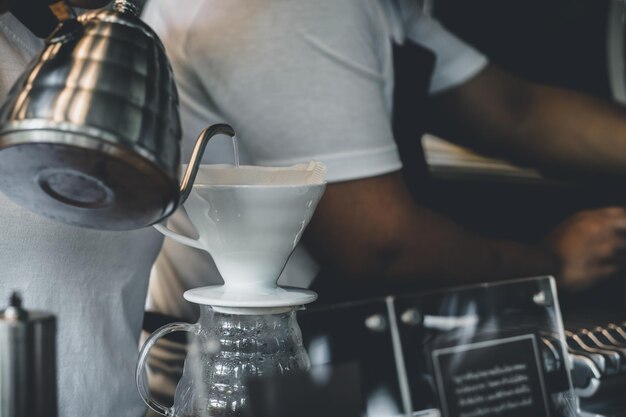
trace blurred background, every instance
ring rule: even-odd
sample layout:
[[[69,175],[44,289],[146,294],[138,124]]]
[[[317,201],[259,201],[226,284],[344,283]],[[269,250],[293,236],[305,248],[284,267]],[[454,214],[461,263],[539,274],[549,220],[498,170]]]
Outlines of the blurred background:
[[[494,237],[514,239],[530,243],[536,242],[564,217],[580,210],[614,204],[624,204],[623,186],[590,179],[588,185],[574,185],[548,178],[533,170],[490,159],[440,140],[436,113],[418,122],[407,109],[418,107],[432,111],[424,94],[416,100],[414,74],[419,71],[427,78],[423,63],[434,59],[433,55],[410,44],[396,49],[396,72],[395,133],[400,146],[406,148],[415,147],[415,137],[422,137],[421,145],[411,152],[419,158],[404,158],[406,177],[419,201],[447,214],[465,226]],[[623,102],[624,91],[623,2],[612,0],[531,0],[520,2],[489,0],[434,0],[425,4],[445,27],[487,55],[492,62],[516,75],[537,82],[581,91],[606,100]],[[623,307],[626,292],[622,280],[604,283],[582,295],[574,297],[565,295],[563,303]],[[419,88],[426,89],[426,82]]]

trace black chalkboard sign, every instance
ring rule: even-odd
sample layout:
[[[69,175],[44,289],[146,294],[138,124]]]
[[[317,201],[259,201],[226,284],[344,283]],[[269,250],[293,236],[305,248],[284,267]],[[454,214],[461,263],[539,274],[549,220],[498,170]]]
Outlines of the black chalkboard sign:
[[[431,352],[435,377],[443,415],[445,417],[550,417],[539,351],[535,334],[524,334],[510,337],[467,343],[436,349]]]

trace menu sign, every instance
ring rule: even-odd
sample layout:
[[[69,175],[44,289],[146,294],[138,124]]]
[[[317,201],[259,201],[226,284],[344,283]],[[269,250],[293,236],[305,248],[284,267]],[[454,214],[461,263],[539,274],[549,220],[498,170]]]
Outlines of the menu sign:
[[[537,341],[534,333],[518,336],[473,343],[438,349],[431,352],[443,417],[550,417]]]

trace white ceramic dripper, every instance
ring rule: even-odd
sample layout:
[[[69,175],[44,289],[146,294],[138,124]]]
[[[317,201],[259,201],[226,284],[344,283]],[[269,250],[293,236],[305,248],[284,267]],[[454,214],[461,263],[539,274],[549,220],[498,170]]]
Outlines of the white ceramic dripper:
[[[254,314],[271,308],[278,309],[306,304],[315,300],[318,296],[309,290],[278,286],[277,281],[289,258],[313,214],[325,187],[326,168],[322,163],[313,161],[308,164],[302,164],[284,168],[248,166],[235,167],[230,165],[201,165],[189,197],[183,206],[198,235],[197,239],[183,236],[162,225],[154,226],[162,233],[183,244],[210,252],[225,284],[196,288],[185,292],[184,296],[188,301],[204,305],[210,305],[219,310],[242,314]]]

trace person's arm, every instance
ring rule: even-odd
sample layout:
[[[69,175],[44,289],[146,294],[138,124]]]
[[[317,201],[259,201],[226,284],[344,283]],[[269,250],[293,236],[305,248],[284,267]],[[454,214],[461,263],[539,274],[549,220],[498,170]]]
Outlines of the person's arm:
[[[394,174],[361,180],[330,184],[311,225],[308,241],[319,259],[346,278],[416,281],[416,285],[434,286],[547,274],[556,274],[562,284],[570,288],[583,288],[597,280],[615,275],[626,266],[626,212],[621,207],[582,212],[566,220],[538,246],[529,246],[513,242],[488,239],[464,229],[450,220],[417,204],[410,196],[400,175]],[[447,126],[454,126],[470,133],[471,146],[523,161],[536,161],[545,167],[569,169],[579,171],[617,174],[626,173],[626,116],[620,109],[579,94],[524,82],[493,67],[488,67],[471,80],[434,98],[435,105],[443,112]]]
[[[416,204],[406,188],[400,172],[377,177],[329,185],[312,221],[310,241],[325,265],[330,265],[344,277],[361,279],[422,280],[415,285],[434,286],[475,282],[552,273],[557,272],[557,262],[548,252],[511,242],[490,240],[472,233],[439,214]]]
[[[616,208],[585,212],[572,217],[563,224],[540,246],[530,246],[508,241],[489,239],[470,232],[445,217],[415,203],[406,188],[401,175],[395,173],[366,179],[329,184],[305,236],[308,246],[323,265],[348,280],[378,282],[414,283],[417,289],[550,274],[555,274],[562,284],[572,289],[583,288],[598,279],[608,277],[616,273],[620,267],[625,245],[626,211]]]
[[[594,213],[565,227],[544,249],[484,238],[465,230],[444,217],[417,205],[410,196],[399,174],[387,174],[400,168],[383,93],[384,77],[377,72],[382,58],[372,36],[361,37],[366,31],[345,30],[369,22],[363,3],[347,3],[335,11],[337,2],[326,0],[323,7],[305,8],[300,14],[276,1],[260,15],[243,0],[224,3],[217,24],[207,25],[204,16],[214,16],[209,3],[200,3],[189,26],[188,35],[179,39],[177,31],[166,33],[163,42],[175,42],[171,59],[179,74],[194,74],[180,79],[179,88],[192,98],[193,108],[186,116],[195,115],[198,129],[217,114],[233,125],[251,160],[260,165],[285,165],[315,159],[326,162],[331,181],[305,234],[307,242],[324,268],[334,269],[357,284],[369,279],[411,283],[415,288],[561,272],[582,251],[581,266],[575,269],[585,272],[592,267],[588,259],[606,259],[594,249],[583,252],[581,244],[561,245],[573,235],[574,225],[584,230],[574,236],[584,240],[591,235],[599,215]],[[612,226],[596,227],[598,235],[610,235],[608,250],[617,247],[618,240]],[[167,21],[166,11],[153,4],[151,23]],[[197,89],[196,78],[210,95]],[[198,103],[204,103],[211,111],[206,113]],[[197,130],[187,123],[187,131]],[[585,278],[598,278],[591,273]]]
[[[432,97],[439,115],[447,123],[439,123],[443,136],[487,153],[502,156],[515,161],[536,166],[545,171],[562,175],[569,173],[626,176],[626,109],[616,106],[577,92],[527,82],[491,65],[463,85]],[[450,131],[452,125],[457,132]]]

